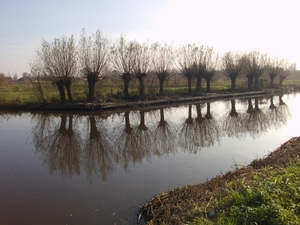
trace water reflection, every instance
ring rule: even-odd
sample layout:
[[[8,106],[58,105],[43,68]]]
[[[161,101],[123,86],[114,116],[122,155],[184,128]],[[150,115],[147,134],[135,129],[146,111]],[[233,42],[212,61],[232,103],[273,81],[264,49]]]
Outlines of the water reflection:
[[[164,113],[165,109],[159,109],[159,113],[160,117],[157,125],[154,131],[154,140],[155,148],[159,154],[160,155],[167,155],[170,153],[174,153],[175,151],[175,144],[174,140],[176,137],[174,129],[174,125],[169,122],[165,119],[165,115]]]
[[[121,165],[127,172],[129,165],[140,163],[144,160],[151,161],[152,157],[158,157],[176,153],[179,149],[196,154],[203,148],[212,146],[219,142],[222,137],[231,137],[242,138],[248,136],[255,139],[272,127],[279,128],[285,124],[290,115],[288,106],[283,101],[281,96],[272,96],[267,98],[260,98],[231,100],[224,102],[203,103],[189,104],[178,109],[185,112],[185,120],[172,120],[174,113],[171,108],[167,109],[159,109],[150,111],[142,110],[136,112],[128,111],[118,114],[109,115],[105,117],[101,115],[47,114],[33,114],[32,119],[35,125],[33,131],[33,141],[37,153],[41,158],[44,164],[48,166],[50,173],[58,172],[63,177],[72,177],[84,171],[91,182],[93,175],[98,175],[105,181],[115,169]],[[224,111],[217,110],[220,104],[229,105],[228,109],[223,116]]]
[[[102,180],[106,180],[108,175],[114,170],[113,162],[118,158],[118,154],[114,151],[108,140],[109,133],[108,133],[106,128],[103,123],[104,118],[93,116],[95,115],[91,115],[87,117],[88,123],[88,128],[85,139],[84,144],[83,157],[83,164],[89,177],[94,174],[101,174]]]
[[[62,177],[68,176],[71,177],[75,174],[80,174],[81,160],[82,149],[81,142],[82,144],[79,130],[73,127],[73,114],[62,114],[60,117],[60,122],[51,128],[50,123],[52,124],[51,117],[44,115],[42,119],[37,122],[37,126],[34,127],[33,136],[33,141],[36,147],[36,151],[42,153],[41,155],[43,162],[49,166],[50,171],[51,175],[54,171],[59,171]]]

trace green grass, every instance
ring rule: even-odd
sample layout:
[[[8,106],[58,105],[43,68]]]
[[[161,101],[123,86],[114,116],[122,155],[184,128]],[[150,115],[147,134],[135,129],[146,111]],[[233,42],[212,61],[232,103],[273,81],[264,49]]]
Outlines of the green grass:
[[[60,103],[60,98],[56,87],[49,83],[41,83],[44,91],[44,100],[41,96],[40,90],[36,84],[32,83],[8,83],[0,86],[0,105],[15,105],[19,106],[36,105],[46,102],[51,103]],[[96,102],[101,103],[122,101],[123,97],[123,84],[121,80],[105,80],[97,83],[95,96]],[[187,95],[188,87],[187,89],[186,79],[182,78],[167,82],[164,88],[164,96],[183,95]],[[71,88],[73,100],[75,102],[86,102],[87,98],[87,91],[88,91],[86,82],[77,82],[77,81],[72,84]],[[231,84],[229,79],[218,79],[211,82],[211,92],[229,92]],[[157,83],[148,80],[145,84],[145,92],[146,96],[159,96],[159,87]],[[130,83],[129,88],[130,86],[129,92],[131,99],[138,99],[139,93],[139,85],[137,81]],[[236,84],[236,92],[240,92],[247,91],[247,82],[243,79],[239,79]],[[287,80],[283,81],[285,86],[291,86],[298,90],[300,86],[300,80]],[[206,94],[206,84],[203,80],[202,87],[202,92]],[[194,93],[195,86],[193,82],[192,93]]]
[[[223,193],[214,197],[210,204],[210,210],[214,210],[216,212],[214,216],[210,217],[205,213],[208,209],[205,210],[196,206],[194,210],[194,220],[189,223],[190,224],[204,225],[205,224],[230,224],[234,225],[267,224],[273,225],[294,224],[300,224],[300,161],[297,162],[285,168],[275,169],[267,168],[263,171],[254,173],[246,179],[240,179],[234,182],[230,182]]]

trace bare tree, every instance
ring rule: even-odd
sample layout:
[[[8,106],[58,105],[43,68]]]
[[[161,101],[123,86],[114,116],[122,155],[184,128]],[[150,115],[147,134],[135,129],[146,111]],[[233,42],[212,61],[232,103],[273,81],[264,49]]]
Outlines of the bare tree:
[[[158,79],[159,79],[159,94],[162,95],[164,94],[164,83],[167,78],[172,74],[173,65],[174,61],[174,52],[173,48],[169,45],[165,43],[156,43],[152,45],[152,46],[154,53],[154,57],[152,58],[153,62],[153,70],[156,74]]]
[[[236,81],[237,77],[241,75],[243,72],[242,54],[238,53],[228,52],[226,52],[222,58],[222,68],[227,76],[230,78],[231,82],[231,89],[233,92],[236,88]]]
[[[136,45],[137,45],[135,41],[128,42],[126,41],[124,36],[122,34],[119,39],[114,43],[111,49],[111,60],[113,68],[114,71],[120,76],[124,83],[124,98],[127,99],[129,98],[129,82],[132,80],[133,76],[133,72],[135,61]]]
[[[273,58],[269,58],[267,67],[266,69],[269,74],[270,80],[270,85],[272,89],[274,86],[274,80],[278,75],[282,73],[284,69],[283,70],[284,61],[279,59],[275,57]]]
[[[281,72],[279,74],[279,86],[282,87],[282,84],[285,79],[295,70],[294,64],[290,64],[286,59],[283,64],[283,70],[281,70]]]
[[[95,34],[91,37],[86,37],[85,29],[83,29],[81,34],[79,59],[80,63],[81,71],[83,75],[88,81],[88,101],[93,103],[95,94],[95,87],[96,83],[106,75],[108,67],[110,50],[109,41],[106,37],[103,36],[100,30],[97,30]]]
[[[150,47],[148,43],[144,43],[142,44],[136,43],[135,51],[134,55],[135,57],[135,61],[133,69],[133,72],[136,78],[138,79],[139,83],[139,94],[140,98],[143,98],[145,94],[144,85],[144,81],[145,77],[149,74],[152,68],[152,61],[153,55]]]
[[[196,71],[197,62],[196,59],[196,53],[198,49],[196,45],[194,44],[191,44],[183,46],[177,51],[177,58],[176,63],[177,61],[177,66],[180,72],[187,78],[188,82],[188,94],[190,95],[192,94],[192,90],[191,86],[192,82],[192,79]]]
[[[249,53],[244,55],[242,58],[243,58],[243,65],[245,70],[247,74],[248,82],[248,90],[251,90],[254,79],[255,81],[255,89],[258,89],[259,83],[259,78],[263,75],[266,70],[267,66],[267,55],[265,54],[261,54],[261,53],[257,51],[253,51]]]
[[[32,75],[39,74],[46,77],[52,81],[57,87],[59,91],[60,95],[60,99],[62,103],[66,102],[65,92],[64,88],[66,88],[69,102],[72,102],[72,98],[71,91],[70,87],[77,69],[77,54],[74,37],[72,36],[68,38],[64,36],[60,38],[55,38],[53,42],[48,42],[42,39],[41,48],[36,51],[36,57],[30,65]]]
[[[218,66],[219,60],[218,54],[214,51],[212,47],[205,47],[204,50],[204,56],[200,58],[202,59],[200,63],[199,69],[203,71],[202,72],[206,81],[206,84],[207,92],[210,92],[210,84],[213,77],[214,76]]]
[[[201,87],[202,77],[203,79],[205,74],[204,72],[205,62],[204,64],[205,50],[205,46],[201,45],[197,50],[195,55],[196,57],[196,62],[194,66],[195,66],[195,74],[194,74],[196,78],[196,92],[199,93],[201,92]]]

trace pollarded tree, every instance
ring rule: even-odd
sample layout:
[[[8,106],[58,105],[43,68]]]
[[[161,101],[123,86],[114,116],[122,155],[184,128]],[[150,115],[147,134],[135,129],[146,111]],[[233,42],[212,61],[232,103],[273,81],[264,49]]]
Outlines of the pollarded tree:
[[[124,83],[124,98],[127,99],[129,98],[129,82],[132,80],[133,76],[133,71],[135,64],[135,58],[137,42],[136,41],[132,41],[128,42],[126,41],[124,36],[122,34],[119,39],[114,43],[111,49],[111,61],[113,69],[123,81]]]
[[[153,52],[151,48],[148,43],[144,43],[142,44],[136,43],[134,55],[135,59],[134,60],[133,73],[138,80],[139,82],[139,94],[140,98],[143,98],[145,94],[144,85],[144,81],[145,77],[149,74],[152,68],[152,64]]]
[[[280,74],[279,72],[279,87],[282,87],[282,83],[285,79],[286,78],[291,74],[291,69],[287,68],[286,68],[282,70]]]
[[[198,48],[197,48],[195,56],[196,57],[195,70],[195,74],[194,74],[196,78],[196,88],[195,88],[197,93],[200,93],[201,91],[201,86],[202,78],[204,78],[205,72],[205,65],[204,61],[205,53],[205,46],[202,45]]]
[[[81,34],[79,57],[80,67],[83,76],[87,79],[88,83],[88,101],[93,102],[95,94],[95,87],[97,82],[106,75],[108,67],[110,52],[109,40],[102,35],[101,31],[97,30],[95,34],[91,37],[87,37],[84,29]]]
[[[287,60],[283,60],[282,70],[279,74],[279,86],[282,87],[282,84],[283,82],[288,76],[296,71],[296,65],[295,63],[291,63]]]
[[[201,74],[206,81],[207,92],[210,92],[210,86],[211,80],[213,77],[216,71],[218,66],[219,60],[218,54],[214,51],[212,47],[207,47],[201,46],[198,51],[200,55],[198,58],[197,67],[197,73]]]
[[[72,98],[71,91],[70,87],[76,73],[77,67],[77,54],[75,42],[73,36],[68,38],[64,36],[60,38],[55,38],[53,42],[48,42],[42,39],[41,48],[36,51],[36,57],[30,65],[32,75],[40,74],[40,75],[48,78],[52,83],[56,85],[59,91],[61,103],[66,103],[65,90],[66,87],[69,102],[72,102]]]
[[[244,55],[242,58],[243,58],[243,66],[247,75],[248,81],[248,90],[251,90],[253,82],[254,80],[255,82],[255,87],[256,91],[259,87],[259,78],[265,73],[267,66],[267,62],[268,62],[266,54],[261,54],[261,53],[257,51],[253,51],[249,53]]]
[[[266,66],[266,71],[268,72],[270,79],[270,85],[272,89],[274,86],[274,82],[275,78],[279,76],[279,74],[282,74],[284,70],[285,60],[277,59],[279,58],[275,57],[273,58],[269,58],[267,68]]]
[[[182,46],[182,47],[178,49],[177,54],[177,61],[176,59],[177,66],[180,72],[187,78],[188,82],[188,94],[190,95],[192,94],[192,90],[191,86],[192,80],[193,77],[196,72],[197,67],[196,54],[196,53],[198,49],[196,45],[194,44],[190,44],[188,45]]]
[[[237,77],[241,75],[243,72],[242,54],[238,53],[228,52],[226,52],[222,58],[222,69],[224,70],[225,74],[225,75],[229,77],[231,81],[231,89],[233,92],[236,88],[236,81]]]
[[[164,82],[172,73],[173,66],[174,60],[174,52],[173,48],[169,45],[165,43],[154,43],[152,46],[154,56],[152,57],[153,70],[156,74],[158,79],[159,79],[159,95],[163,95]]]

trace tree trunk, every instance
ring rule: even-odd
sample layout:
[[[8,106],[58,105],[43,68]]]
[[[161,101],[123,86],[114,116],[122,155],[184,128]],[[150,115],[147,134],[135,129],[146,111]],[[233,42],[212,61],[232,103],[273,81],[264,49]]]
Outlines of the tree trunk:
[[[159,81],[159,94],[161,95],[165,94],[162,92],[164,92],[163,88],[164,90],[164,79],[160,78]]]
[[[199,102],[197,105],[196,103],[196,107],[197,115],[196,121],[199,123],[203,122],[204,118],[202,117],[201,110],[201,106]]]
[[[139,85],[139,95],[142,99],[143,98],[145,94],[144,93],[144,76],[140,76],[142,77],[138,78],[140,84]]]
[[[271,77],[271,88],[273,88],[274,84],[274,78],[276,77]]]
[[[192,112],[192,104],[189,104],[188,107],[188,117],[186,121],[187,124],[192,124],[193,123]]]
[[[188,95],[191,95],[192,93],[192,89],[191,85],[192,81],[192,77],[188,77],[187,80],[188,78]]]
[[[211,88],[210,89],[210,84],[211,78],[206,78],[207,88],[207,92],[210,92]]]
[[[248,74],[247,76],[248,82],[248,91],[251,91],[254,77],[252,75]]]
[[[206,112],[205,119],[212,119],[212,117],[210,108],[210,104],[208,101],[207,105],[207,109]]]
[[[129,118],[130,113],[129,111],[125,111],[125,116],[124,114],[125,120],[125,132],[130,135],[131,134],[133,129],[132,128],[130,124],[130,116]]]
[[[67,118],[66,114],[62,114],[61,117],[61,121],[59,131],[60,134],[66,134],[67,132],[66,124],[67,120]]]
[[[90,74],[92,75],[88,75],[87,77],[88,85],[88,100],[89,102],[93,102],[94,101],[95,91],[95,87],[97,80],[97,76],[99,75]]]
[[[164,109],[160,109],[160,117],[159,126],[165,126],[167,123],[164,118]]]
[[[55,81],[57,82],[55,83],[59,91],[61,103],[64,103],[62,104],[66,103],[66,100],[64,88],[64,84],[63,80],[57,80],[59,81]]]
[[[145,114],[144,110],[140,110],[140,122],[139,127],[138,125],[139,130],[147,130],[147,128],[145,124]]]
[[[68,134],[68,136],[71,137],[73,136],[73,116],[72,113],[69,117],[68,130],[67,128]]]
[[[236,77],[231,77],[231,91],[235,91],[236,87]]]
[[[259,77],[256,76],[255,79],[255,90],[258,90],[259,88]]]
[[[95,116],[89,116],[90,126],[90,134],[89,139],[91,140],[96,139],[99,135],[99,133],[97,129]]]
[[[258,98],[255,98],[255,108],[254,109],[256,112],[260,111],[259,107],[259,103]]]
[[[123,79],[124,85],[124,97],[125,99],[129,99],[129,83],[131,79],[131,74],[129,73],[126,73],[122,74],[121,78]]]
[[[69,102],[73,102],[72,97],[70,86],[71,86],[71,82],[70,78],[69,78],[65,80],[65,86],[67,90],[68,100]]]
[[[129,80],[124,80],[124,97],[125,99],[129,99]]]
[[[273,100],[273,96],[271,96],[270,100],[270,104],[269,109],[273,110],[277,108],[276,107]]]
[[[248,102],[248,104],[247,113],[252,114],[253,114],[254,109],[253,106],[251,99],[249,97]]]
[[[271,82],[270,83],[272,89],[274,86],[274,80],[276,76],[276,74],[275,73],[271,73],[270,76],[270,80]]]
[[[202,77],[197,77],[196,82],[196,87],[195,88],[197,93],[200,93],[201,91],[201,83]]]
[[[231,102],[231,110],[229,115],[232,117],[237,117],[238,115],[238,113],[236,111],[236,107],[235,100],[232,99]]]

